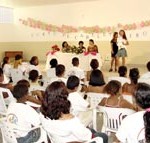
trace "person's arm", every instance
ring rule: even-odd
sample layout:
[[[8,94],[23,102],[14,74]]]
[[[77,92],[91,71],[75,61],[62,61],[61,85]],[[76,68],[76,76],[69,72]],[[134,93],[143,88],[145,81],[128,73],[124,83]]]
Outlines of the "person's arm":
[[[127,101],[128,100],[122,99],[120,103],[120,107],[122,108],[126,108],[134,110],[136,110],[136,107],[132,104]]]
[[[105,96],[98,105],[100,106],[104,106],[106,101],[106,100]]]

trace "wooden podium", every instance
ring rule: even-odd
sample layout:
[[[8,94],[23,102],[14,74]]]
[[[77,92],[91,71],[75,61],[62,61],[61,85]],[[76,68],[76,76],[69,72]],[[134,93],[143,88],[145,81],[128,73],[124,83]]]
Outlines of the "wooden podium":
[[[5,56],[10,58],[14,58],[15,56],[19,54],[20,55],[23,57],[23,51],[5,51]]]

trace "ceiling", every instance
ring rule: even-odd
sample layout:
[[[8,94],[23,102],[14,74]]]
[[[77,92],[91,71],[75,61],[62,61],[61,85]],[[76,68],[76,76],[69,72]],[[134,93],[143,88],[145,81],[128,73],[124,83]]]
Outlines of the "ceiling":
[[[89,1],[95,1],[93,0],[0,0],[0,4],[1,6],[14,7],[14,8],[17,7],[25,7],[34,6],[49,5],[57,4],[72,3],[78,2]]]

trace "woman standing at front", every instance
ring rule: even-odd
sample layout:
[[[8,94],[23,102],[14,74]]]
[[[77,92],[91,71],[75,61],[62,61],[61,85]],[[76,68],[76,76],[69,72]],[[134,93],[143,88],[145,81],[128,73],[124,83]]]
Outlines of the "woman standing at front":
[[[119,66],[119,62],[120,56],[122,59],[122,66],[125,66],[126,61],[125,60],[125,59],[127,56],[126,46],[130,44],[129,43],[127,39],[126,34],[124,30],[120,30],[119,32],[119,36],[117,40],[118,50],[119,48],[117,55],[116,54],[118,63]]]
[[[114,71],[113,70],[113,64],[115,60],[115,71],[117,71],[117,59],[116,55],[118,51],[117,39],[118,37],[118,32],[114,32],[113,37],[110,43],[111,43],[111,59],[112,57],[111,62],[111,67],[109,71],[110,72]]]

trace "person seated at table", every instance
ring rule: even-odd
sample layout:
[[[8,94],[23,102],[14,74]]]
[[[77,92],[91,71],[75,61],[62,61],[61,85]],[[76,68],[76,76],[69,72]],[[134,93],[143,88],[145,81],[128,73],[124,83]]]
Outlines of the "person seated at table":
[[[50,67],[47,71],[47,77],[52,78],[56,77],[56,67],[58,64],[58,63],[57,59],[53,58],[54,59],[51,59],[49,63],[50,65]]]
[[[105,134],[101,133],[93,132],[93,136],[92,133],[92,131],[84,126],[77,117],[73,116],[70,112],[71,103],[70,102],[68,99],[68,92],[66,87],[64,83],[62,82],[57,82],[59,81],[55,82],[54,82],[48,86],[45,92],[44,100],[41,109],[41,113],[42,111],[43,116],[41,117],[42,123],[43,128],[47,131],[48,135],[52,137],[55,142],[61,143],[74,142],[72,141],[86,142],[92,139],[92,136],[94,137],[98,136],[103,138],[103,142],[106,143],[108,143],[108,136]]]
[[[98,53],[98,49],[97,45],[94,44],[94,40],[92,39],[90,39],[89,42],[88,50],[86,51],[91,52],[93,52]]]
[[[139,82],[143,82],[149,84],[150,84],[150,61],[146,63],[148,64],[146,66],[148,71],[141,76],[138,81]]]
[[[61,64],[58,64],[56,67],[56,77],[52,78],[50,82],[53,83],[51,82],[57,81],[61,81],[65,83],[66,86],[67,80],[64,76],[65,76],[65,66]]]
[[[37,70],[39,75],[40,80],[42,77],[42,75],[38,65],[39,65],[39,61],[37,56],[33,56],[30,60],[29,63],[28,72],[30,72],[32,70]]]
[[[47,137],[45,131],[41,128],[39,128],[39,127],[41,123],[40,117],[38,113],[31,107],[27,104],[26,103],[26,98],[28,95],[28,88],[26,85],[22,84],[18,84],[14,86],[13,92],[13,96],[16,98],[17,102],[15,102],[11,103],[8,107],[7,114],[7,122],[13,124],[14,124],[14,129],[11,130],[13,130],[15,134],[14,134],[16,138],[18,143],[31,142],[38,142],[39,141],[41,136],[45,133],[45,138]],[[33,127],[37,127],[37,129],[32,130]],[[15,127],[16,125],[17,129]],[[32,131],[29,130],[31,129]]]
[[[140,71],[136,68],[131,68],[133,69],[130,69],[129,75],[131,83],[129,84],[130,83],[125,83],[122,88],[122,93],[126,95],[133,95],[135,91],[136,86],[138,82],[138,78],[140,77],[139,72]]]
[[[121,87],[121,83],[120,82],[116,80],[113,80],[111,81],[107,84],[105,88],[105,92],[109,95],[111,95],[108,98],[104,97],[99,104],[101,106],[111,107],[116,108],[126,108],[133,109],[134,111],[135,107],[134,106],[122,97]]]
[[[68,45],[67,41],[64,41],[62,44],[62,52],[65,52],[70,53],[71,51],[71,47],[72,46]]]
[[[127,67],[125,66],[120,66],[118,70],[118,72],[119,76],[110,77],[108,78],[108,82],[112,80],[116,80],[120,82],[121,82],[122,87],[125,83],[130,83],[130,81],[127,77]]]
[[[39,92],[37,91],[33,91],[33,93],[31,92],[32,93],[27,93],[29,94],[25,97],[27,98],[24,98],[24,102],[30,101],[31,102],[41,105],[43,99],[43,95]],[[16,85],[24,85],[28,87],[28,91],[30,87],[30,85],[29,81],[28,81],[24,79],[19,81],[18,81]]]
[[[92,71],[98,69],[99,65],[99,63],[97,59],[92,59],[90,63],[91,71],[87,71],[87,81],[91,80],[90,79],[90,76]]]
[[[12,81],[11,77],[11,73],[10,72],[12,68],[12,66],[10,64],[9,57],[4,57],[3,60],[2,67],[4,74],[5,76],[6,74],[6,77],[10,83],[11,79]]]
[[[76,76],[70,76],[67,81],[67,87],[69,94],[68,99],[71,103],[71,107],[72,111],[71,109],[73,115],[78,115],[78,112],[81,111],[86,111],[89,105],[89,103],[85,100],[83,98],[79,93],[78,91],[77,93],[80,82],[79,78]]]
[[[84,82],[85,78],[85,76],[84,71],[80,68],[79,67],[79,59],[76,57],[75,56],[72,60],[72,63],[73,67],[69,70],[68,75],[69,76],[73,75],[77,76],[80,80]]]
[[[5,88],[6,88],[12,91],[13,89],[13,87],[11,83],[9,83],[5,84],[4,81],[4,74],[2,68],[0,68],[0,87]]]
[[[102,93],[104,93],[105,83],[104,79],[103,74],[100,70],[96,69],[97,70],[93,70],[91,73],[90,78],[89,85],[86,90],[86,92]]]
[[[121,125],[118,130],[116,134],[116,136],[118,140],[118,142],[116,140],[116,143],[121,142],[122,143],[127,143],[125,142],[132,143],[148,143],[149,141],[149,127],[149,117],[146,115],[149,115],[150,103],[150,85],[149,85],[145,83],[138,83],[137,86],[136,90],[134,94],[135,99],[137,107],[138,107],[138,112],[135,113],[126,117],[121,123]]]
[[[15,56],[15,60],[13,68],[16,69],[17,69],[22,72],[23,76],[24,75],[27,69],[22,65],[22,60],[23,60],[22,56],[18,54],[18,55]]]
[[[78,47],[81,52],[79,53],[82,53],[86,51],[86,48],[84,46],[84,42],[83,41],[79,41],[78,45],[80,46]]]

